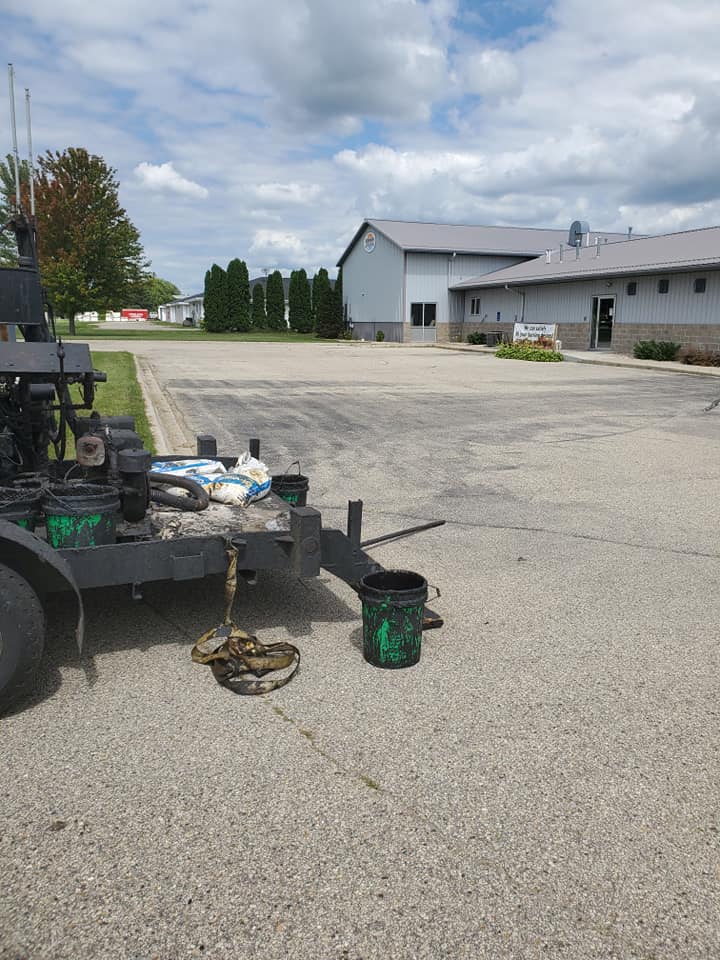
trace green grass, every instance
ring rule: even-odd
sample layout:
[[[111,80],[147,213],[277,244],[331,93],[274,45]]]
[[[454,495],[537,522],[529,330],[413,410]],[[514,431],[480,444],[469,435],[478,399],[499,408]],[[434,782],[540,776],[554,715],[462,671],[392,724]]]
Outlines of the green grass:
[[[138,434],[142,437],[146,449],[155,452],[152,434],[147,417],[143,396],[137,379],[134,356],[128,352],[114,352],[92,351],[93,368],[107,373],[107,382],[97,384],[94,407],[102,416],[119,415],[128,415],[134,417]]]
[[[134,355],[128,352],[95,352],[91,353],[94,369],[107,373],[108,382],[96,384],[96,394],[93,407],[103,416],[120,415],[128,415],[135,418],[136,430],[142,438],[146,449],[155,452],[154,441],[147,417],[143,396],[136,374]],[[72,433],[68,428],[67,439],[66,459],[73,459],[75,455],[75,443]],[[80,417],[89,417],[89,411],[82,410],[77,412]],[[71,394],[75,395],[75,388],[71,388]]]
[[[94,340],[101,339],[126,340],[130,341],[143,340],[191,341],[198,342],[217,341],[298,343],[299,342],[336,342],[322,340],[313,334],[302,334],[289,331],[255,331],[247,333],[207,333],[200,329],[177,327],[167,324],[163,325],[163,329],[156,330],[124,328],[120,329],[101,329],[99,324],[84,322],[77,323],[75,336],[70,335],[68,321],[60,319],[56,321],[56,333],[64,339]]]

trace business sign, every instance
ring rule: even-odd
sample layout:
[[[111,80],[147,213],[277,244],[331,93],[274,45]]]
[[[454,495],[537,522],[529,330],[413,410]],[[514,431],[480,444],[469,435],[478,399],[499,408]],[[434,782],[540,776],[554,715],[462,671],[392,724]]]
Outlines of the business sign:
[[[374,251],[376,244],[376,234],[372,231],[368,231],[365,236],[363,242],[363,247],[366,253],[371,253]]]
[[[121,309],[121,320],[134,320],[139,321],[148,319],[148,309]]]
[[[529,341],[536,341],[542,337],[556,340],[556,335],[557,325],[553,324],[538,324],[514,323],[513,340],[514,342],[526,340]]]

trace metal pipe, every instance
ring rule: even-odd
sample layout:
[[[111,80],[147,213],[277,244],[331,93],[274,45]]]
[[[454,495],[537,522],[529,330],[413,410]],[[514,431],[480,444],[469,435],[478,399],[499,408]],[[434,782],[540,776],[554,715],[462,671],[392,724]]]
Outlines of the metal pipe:
[[[373,545],[407,536],[441,526],[445,524],[446,520],[436,520],[427,523],[366,540],[360,543],[360,547],[364,548]]]
[[[31,216],[35,217],[34,177],[34,170],[32,145],[31,122],[30,97],[30,89],[25,87],[27,132],[28,152],[30,195],[30,208]]]
[[[12,134],[16,192],[15,203],[16,210],[20,211],[20,171],[17,141],[17,135],[15,109],[14,80],[14,70],[13,65],[9,62],[8,67],[10,106],[11,132]]]

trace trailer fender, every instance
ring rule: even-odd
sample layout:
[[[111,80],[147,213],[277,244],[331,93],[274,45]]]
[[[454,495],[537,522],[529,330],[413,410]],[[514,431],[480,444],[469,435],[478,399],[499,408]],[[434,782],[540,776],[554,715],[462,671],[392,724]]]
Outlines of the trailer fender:
[[[11,522],[0,520],[0,558],[4,564],[14,570],[25,579],[40,597],[49,592],[72,590],[76,599],[76,640],[81,654],[84,636],[84,609],[81,594],[70,567],[66,560],[62,557],[42,539]]]

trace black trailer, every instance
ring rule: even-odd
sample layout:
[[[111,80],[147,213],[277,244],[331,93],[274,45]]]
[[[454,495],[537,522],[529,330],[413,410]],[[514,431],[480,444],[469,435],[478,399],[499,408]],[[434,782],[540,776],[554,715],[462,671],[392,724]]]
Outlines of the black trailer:
[[[15,148],[16,192],[12,219],[0,228],[13,231],[17,245],[17,266],[0,268],[0,713],[30,689],[44,647],[45,625],[43,598],[56,591],[71,591],[77,603],[77,640],[82,649],[84,629],[82,590],[126,583],[137,597],[144,583],[197,579],[231,570],[251,581],[260,570],[286,570],[302,578],[316,577],[323,568],[357,589],[363,576],[382,570],[363,548],[361,501],[349,501],[346,531],[324,528],[320,512],[311,506],[290,504],[272,492],[245,507],[213,503],[204,488],[188,477],[178,478],[156,470],[131,417],[101,415],[94,408],[96,384],[107,378],[93,367],[88,344],[64,343],[56,334],[52,310],[41,286],[34,209],[27,213],[20,204],[20,165]],[[63,527],[57,516],[88,489],[103,501],[104,537],[87,534],[64,540],[53,535],[53,523]],[[238,457],[219,457],[211,434],[198,437],[198,455],[231,466]],[[438,521],[373,539],[373,544],[437,525]],[[423,628],[441,625],[441,619],[424,608]],[[66,459],[68,436],[75,440],[75,459]],[[259,439],[249,441],[249,454],[259,458]],[[184,488],[172,493],[167,484]],[[153,460],[181,459],[170,455]]]

